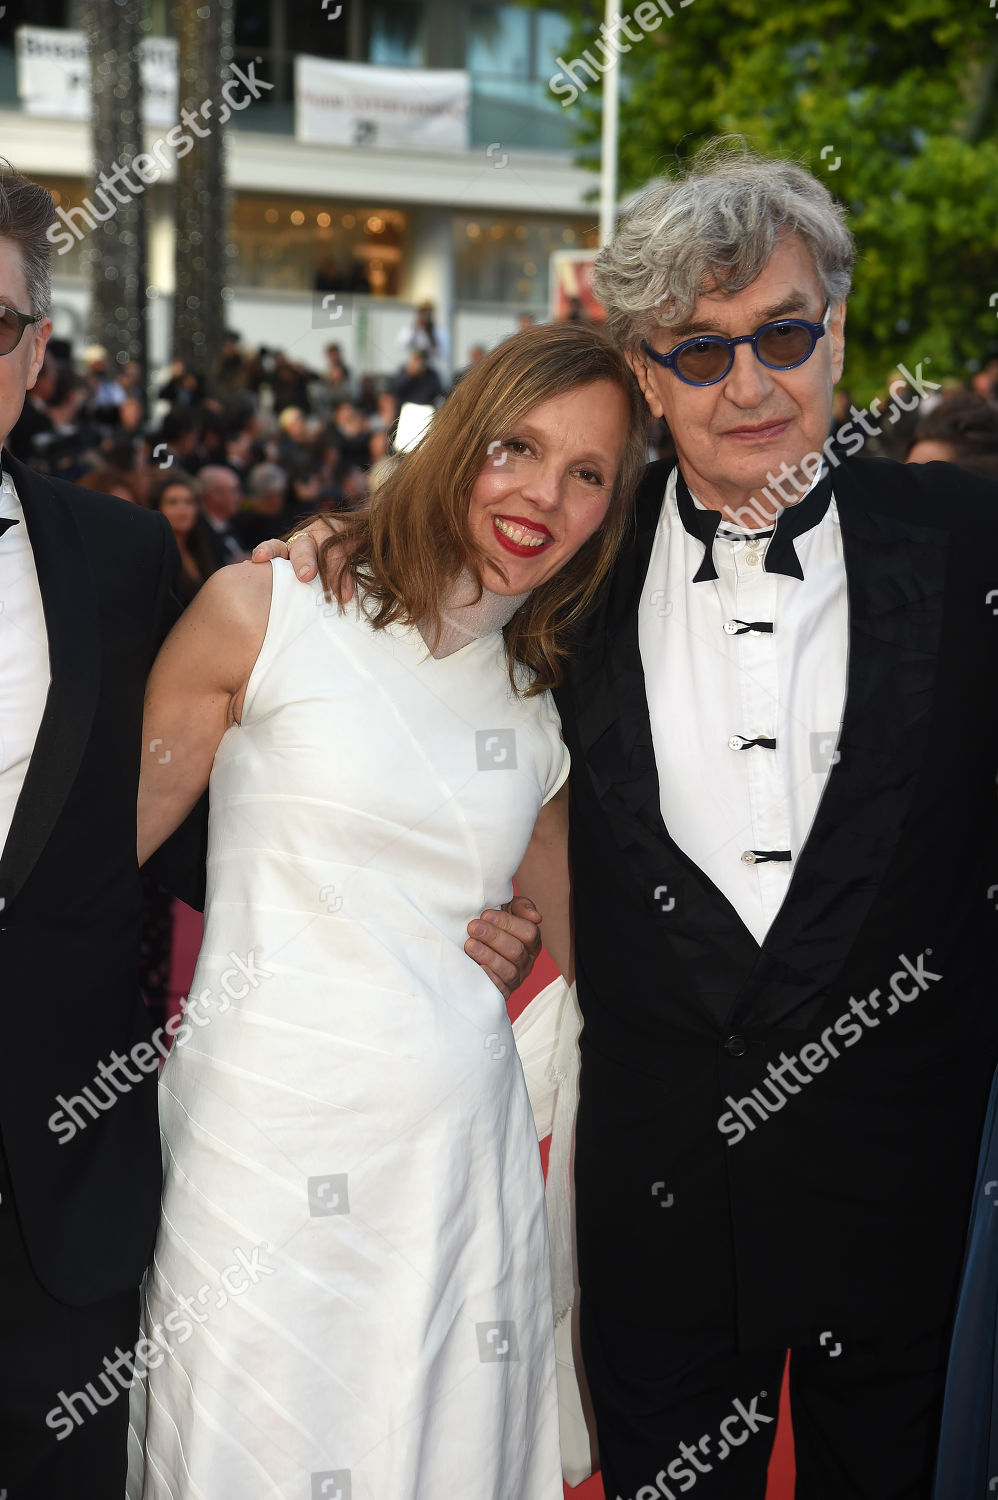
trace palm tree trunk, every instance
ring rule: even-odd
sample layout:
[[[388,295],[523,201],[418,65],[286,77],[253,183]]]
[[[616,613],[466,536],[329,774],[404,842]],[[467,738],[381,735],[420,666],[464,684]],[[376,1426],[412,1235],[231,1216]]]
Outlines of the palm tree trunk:
[[[98,217],[83,253],[91,281],[90,336],[107,350],[109,374],[133,360],[139,364],[144,386],[146,374],[147,236],[144,190],[140,180],[129,169],[132,159],[142,151],[142,92],[139,57],[142,11],[141,0],[122,0],[110,5],[100,0],[81,0],[80,13],[90,48],[92,105],[91,135],[94,176],[90,199]]]
[[[202,376],[208,385],[221,351],[225,324],[224,292],[229,268],[228,197],[226,188],[224,132],[217,120],[222,108],[222,66],[232,58],[232,0],[214,0],[202,7],[182,0],[173,6],[173,18],[179,40],[179,105],[198,120],[193,148],[177,162],[176,201],[175,296],[173,310],[173,357],[184,359],[187,369]],[[204,101],[211,101],[211,109],[202,115]]]

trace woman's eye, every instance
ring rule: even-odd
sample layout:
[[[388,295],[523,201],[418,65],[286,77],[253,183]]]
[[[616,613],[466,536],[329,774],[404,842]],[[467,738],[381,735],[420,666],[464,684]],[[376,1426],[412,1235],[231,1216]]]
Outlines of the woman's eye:
[[[509,452],[519,455],[529,452],[529,446],[526,441],[517,439],[510,439],[504,441],[502,446]]]
[[[576,476],[581,479],[586,483],[599,487],[603,487],[604,483],[602,476],[599,472],[591,469],[579,469],[574,471]]]

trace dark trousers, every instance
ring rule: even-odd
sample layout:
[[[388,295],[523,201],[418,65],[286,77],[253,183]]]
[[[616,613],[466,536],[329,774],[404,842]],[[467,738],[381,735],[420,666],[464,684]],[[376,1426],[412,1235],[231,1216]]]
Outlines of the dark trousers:
[[[82,1309],[61,1304],[44,1289],[31,1269],[19,1226],[5,1160],[0,1145],[0,1495],[6,1492],[7,1500],[120,1500],[124,1492],[131,1360],[138,1332],[139,1300],[136,1288]]]
[[[786,1350],[735,1352],[725,1335],[651,1332],[599,1317],[583,1299],[581,1311],[582,1353],[596,1417],[606,1500],[676,1500],[696,1485],[696,1500],[764,1500]],[[949,1330],[888,1344],[881,1342],[839,1344],[835,1338],[790,1352],[790,1390],[797,1468],[796,1500],[929,1500],[940,1420]]]

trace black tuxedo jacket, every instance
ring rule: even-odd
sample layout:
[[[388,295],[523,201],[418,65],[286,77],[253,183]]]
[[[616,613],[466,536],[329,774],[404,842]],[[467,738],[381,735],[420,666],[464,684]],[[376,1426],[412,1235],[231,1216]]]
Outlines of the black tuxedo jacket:
[[[16,485],[33,549],[46,620],[52,678],[40,729],[0,863],[0,971],[3,977],[4,1032],[0,1055],[0,1128],[17,1210],[32,1265],[50,1294],[79,1306],[138,1284],[152,1247],[159,1206],[160,1178],[155,1071],[127,1070],[137,1081],[123,1092],[100,1083],[99,1067],[148,1039],[150,1028],[137,984],[141,902],[135,847],[135,812],[144,682],[158,647],[178,611],[171,591],[179,560],[166,519],[124,502],[38,475],[6,454],[3,460]],[[102,1104],[108,1088],[116,1101],[98,1111],[76,1110],[84,1125],[67,1140],[68,1127],[49,1128],[53,1115],[96,1080],[94,1095]]]
[[[638,641],[638,608],[669,465],[652,465],[638,494],[635,532],[557,696],[573,761],[571,829],[579,997],[584,1021],[576,1164],[579,1265],[583,1299],[634,1326],[727,1329],[743,1345],[784,1347],[828,1333],[839,1341],[942,1325],[951,1309],[962,1256],[981,1125],[998,1050],[998,484],[947,465],[901,466],[881,460],[845,461],[834,475],[850,601],[848,683],[838,754],[782,907],[760,949],[727,900],[671,839],[663,820]],[[877,991],[867,1022],[853,1009]],[[690,786],[691,797],[710,797],[710,786]]]

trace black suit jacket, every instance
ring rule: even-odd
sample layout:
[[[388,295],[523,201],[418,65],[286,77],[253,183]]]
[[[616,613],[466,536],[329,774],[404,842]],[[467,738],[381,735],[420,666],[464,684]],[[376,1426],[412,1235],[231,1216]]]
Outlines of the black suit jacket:
[[[636,528],[558,697],[573,762],[571,831],[583,1065],[576,1149],[579,1264],[583,1298],[637,1326],[726,1329],[743,1345],[785,1346],[830,1332],[839,1340],[939,1326],[950,1311],[961,1261],[981,1125],[998,1049],[998,802],[998,484],[947,465],[909,466],[857,459],[834,473],[850,601],[848,684],[838,755],[781,910],[760,949],[724,896],[673,842],[663,821],[638,640],[638,605],[670,465],[652,465],[638,494]],[[850,1008],[896,976],[912,1000],[867,1011],[869,1026]],[[818,1073],[785,1071],[809,1043]],[[781,1094],[766,1091],[771,1062],[789,1086]],[[770,1113],[745,1102],[757,1087],[775,1104]]]
[[[99,1113],[77,1110],[83,1126],[71,1137],[48,1122],[75,1095],[150,1034],[137,983],[141,901],[135,849],[135,812],[144,683],[158,646],[178,611],[171,590],[179,559],[166,519],[121,501],[38,475],[5,454],[3,460],[17,487],[33,549],[46,619],[52,678],[40,729],[0,863],[0,971],[3,977],[4,1032],[0,1055],[0,1127],[17,1209],[32,1265],[50,1294],[79,1306],[137,1284],[151,1252],[158,1212],[160,1180],[155,1071],[128,1070],[137,1081]]]

